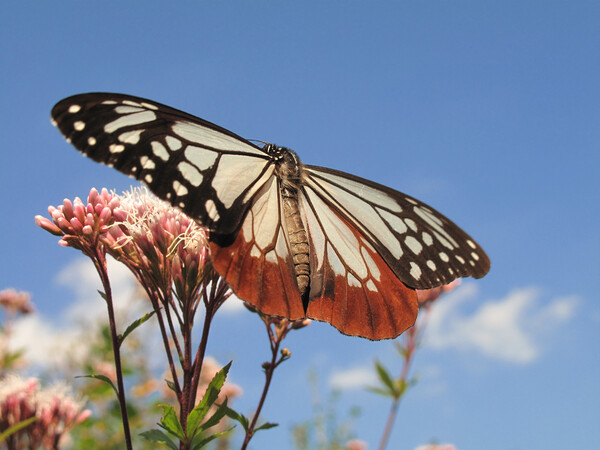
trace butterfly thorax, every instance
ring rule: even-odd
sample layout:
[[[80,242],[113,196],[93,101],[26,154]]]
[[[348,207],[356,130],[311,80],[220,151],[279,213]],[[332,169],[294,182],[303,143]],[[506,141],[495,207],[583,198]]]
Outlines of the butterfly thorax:
[[[282,200],[285,224],[293,261],[297,284],[299,289],[305,311],[308,306],[308,298],[310,286],[309,244],[306,229],[301,217],[298,198],[298,190],[302,175],[302,164],[295,152],[283,147],[267,144],[264,149],[271,155],[276,164],[276,170],[280,183],[279,187]]]

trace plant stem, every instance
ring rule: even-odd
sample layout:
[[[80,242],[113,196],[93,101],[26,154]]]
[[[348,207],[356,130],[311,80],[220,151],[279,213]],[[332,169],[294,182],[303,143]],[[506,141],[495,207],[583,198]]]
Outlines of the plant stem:
[[[120,354],[120,343],[116,328],[116,323],[112,298],[112,292],[108,275],[105,253],[96,247],[92,259],[103,284],[104,293],[108,311],[110,331],[114,357],[117,381],[117,394],[121,412],[124,431],[125,442],[127,450],[132,450],[132,443],[128,417],[126,400]]]
[[[401,373],[399,378],[403,383],[407,383],[408,373],[417,345],[420,332],[419,328],[415,323],[415,326],[407,331],[405,337],[406,340],[404,356],[404,362]],[[405,390],[403,389],[401,394],[393,400],[391,407],[381,440],[377,450],[383,450],[386,448],[397,413],[401,397],[404,394]]]
[[[265,369],[265,383],[261,397],[258,405],[248,429],[243,443],[240,450],[245,450],[254,433],[254,429],[260,413],[264,404],[270,385],[274,371],[278,364],[277,359],[279,347],[284,336],[278,339],[273,339],[273,334],[269,325],[267,325],[269,335],[272,354],[271,361]]]

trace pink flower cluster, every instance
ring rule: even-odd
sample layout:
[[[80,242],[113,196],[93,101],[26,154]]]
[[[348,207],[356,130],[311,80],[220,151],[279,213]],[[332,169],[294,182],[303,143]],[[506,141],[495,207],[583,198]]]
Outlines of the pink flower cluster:
[[[68,431],[89,417],[92,412],[83,409],[84,402],[74,397],[65,385],[60,384],[44,389],[39,386],[38,380],[34,378],[24,379],[16,375],[9,375],[0,381],[0,432],[4,432],[11,427],[31,418],[36,418],[31,424],[9,435],[6,440],[7,449],[21,449],[38,448],[51,449],[58,448],[62,440],[66,439]]]
[[[93,187],[87,199],[87,204],[77,197],[72,203],[68,198],[64,200],[62,205],[55,207],[51,206],[47,208],[53,221],[39,215],[35,217],[36,224],[47,231],[57,236],[61,236],[60,245],[73,247],[84,251],[97,244],[100,237],[107,232],[114,219],[112,217],[114,209],[119,206],[119,197],[111,195],[105,187],[100,193]]]
[[[14,289],[7,289],[0,291],[0,304],[5,310],[8,315],[16,315],[17,313],[26,314],[32,313],[34,310],[34,306],[31,300],[31,295],[24,291],[18,291]]]
[[[120,197],[104,188],[99,192],[93,187],[87,199],[87,204],[77,197],[73,202],[65,198],[62,205],[48,208],[52,221],[40,215],[35,217],[36,224],[50,233],[61,237],[59,244],[79,249],[88,256],[97,257],[98,252],[106,252],[129,267],[147,291],[163,295],[163,299],[169,298],[173,283],[178,299],[196,297],[208,267],[208,243],[205,229],[180,211],[152,196],[144,189],[134,189]]]

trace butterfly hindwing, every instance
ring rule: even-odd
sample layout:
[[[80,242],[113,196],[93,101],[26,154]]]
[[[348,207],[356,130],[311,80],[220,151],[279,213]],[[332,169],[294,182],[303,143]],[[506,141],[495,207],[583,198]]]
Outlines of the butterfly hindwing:
[[[226,246],[232,242],[253,197],[273,173],[272,160],[263,150],[233,133],[204,120],[167,106],[141,98],[117,94],[90,93],[78,95],[61,100],[52,110],[53,121],[68,140],[80,151],[95,161],[111,166],[124,173],[145,182],[156,195],[168,201],[199,221],[213,232],[212,240]]]
[[[416,292],[406,287],[395,275],[386,263],[364,236],[361,231],[308,188],[300,197],[300,202],[309,233],[311,260],[311,288],[307,316],[314,319],[329,322],[344,334],[364,337],[375,340],[395,337],[414,324],[418,309]]]
[[[272,177],[258,195],[244,220],[236,239],[231,246],[223,247],[211,243],[211,255],[215,269],[224,277],[238,296],[256,307],[265,314],[286,317],[293,320],[305,317],[302,303],[294,275],[294,266],[285,225],[282,221],[282,203],[277,177]]]
[[[472,276],[478,279],[488,272],[490,265],[489,258],[470,236],[443,215],[427,205],[407,195],[370,181],[335,170],[312,166],[305,166],[305,190],[315,195],[346,219],[375,249],[399,279],[412,289],[427,289],[449,283],[459,277]]]

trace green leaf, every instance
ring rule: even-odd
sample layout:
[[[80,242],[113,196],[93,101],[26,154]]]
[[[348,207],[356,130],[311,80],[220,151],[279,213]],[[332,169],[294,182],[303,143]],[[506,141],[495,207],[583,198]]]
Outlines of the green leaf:
[[[140,433],[140,435],[150,442],[160,443],[165,445],[174,450],[179,450],[179,448],[170,438],[167,434],[160,430],[154,429],[148,431]]]
[[[375,363],[377,371],[379,378],[383,385],[389,388],[390,392],[396,394],[395,384],[392,378],[388,372],[383,365],[382,366],[377,360]]]
[[[395,398],[395,393],[390,391],[389,388],[385,388],[373,387],[370,386],[366,388],[371,392],[381,395],[386,397]]]
[[[167,385],[173,392],[177,394],[178,392],[177,393],[176,385],[172,381],[165,379],[165,381]]]
[[[106,301],[107,301],[107,297],[105,293],[99,290],[97,290],[98,294]]]
[[[232,362],[230,362],[218,372],[215,375],[209,384],[204,394],[202,399],[196,408],[189,413],[187,427],[188,436],[192,436],[195,434],[196,430],[208,412],[210,408],[216,401],[222,387],[225,382],[228,372]]]
[[[260,430],[264,430],[273,428],[278,426],[280,425],[276,423],[272,423],[266,422],[265,423],[256,428],[255,427],[254,433],[255,433]]]
[[[199,449],[205,446],[213,440],[226,434],[231,432],[234,428],[234,426],[224,431],[213,434],[207,437],[203,437],[201,434],[197,436],[192,443],[191,450]]]
[[[90,375],[77,376],[74,378],[89,378],[98,379],[106,383],[111,386],[118,396],[118,392],[117,388],[111,380],[107,376],[103,375],[94,374],[90,374]]]
[[[227,410],[227,398],[224,403],[218,407],[217,411],[206,421],[199,427],[199,431],[203,432],[219,423],[222,418],[226,416]],[[189,425],[189,420],[188,423]],[[189,431],[189,426],[188,429]]]
[[[160,420],[159,425],[182,441],[185,441],[186,439],[183,429],[172,406],[161,404],[163,405],[157,405],[163,409],[163,415]]]
[[[248,431],[249,425],[249,421],[247,417],[242,414],[237,412],[231,408],[227,407],[226,410],[226,415],[232,419],[235,420],[241,424],[245,431],[246,432]]]
[[[24,420],[10,427],[0,434],[0,442],[4,441],[7,438],[11,435],[24,428],[28,426],[37,420],[37,416],[35,416]]]
[[[138,327],[151,318],[155,311],[151,311],[140,318],[131,323],[120,338],[118,343],[120,346],[125,339],[125,338]]]

